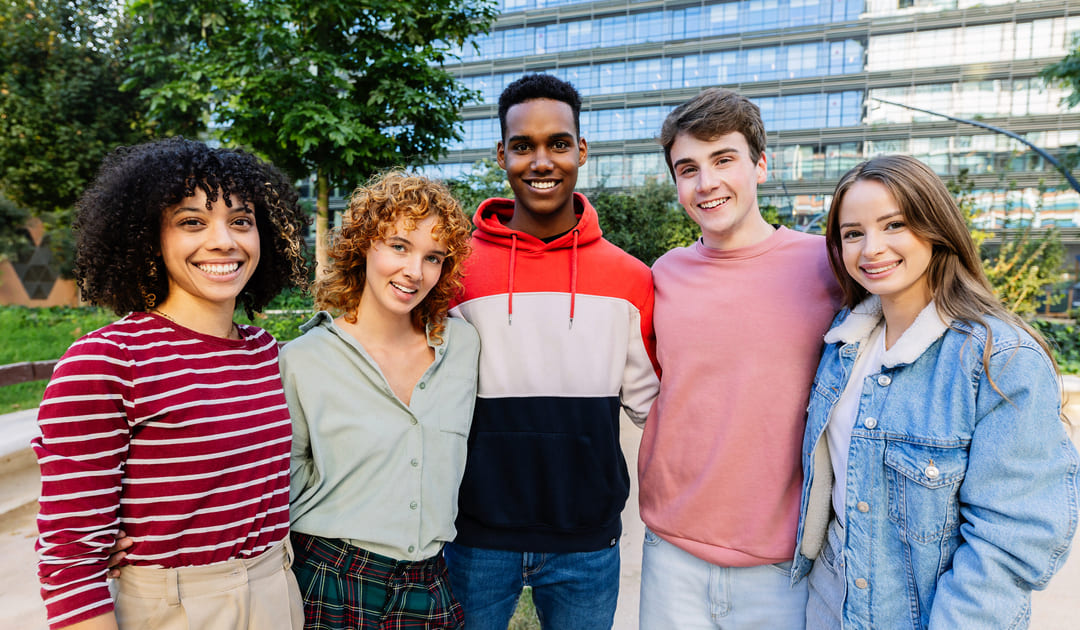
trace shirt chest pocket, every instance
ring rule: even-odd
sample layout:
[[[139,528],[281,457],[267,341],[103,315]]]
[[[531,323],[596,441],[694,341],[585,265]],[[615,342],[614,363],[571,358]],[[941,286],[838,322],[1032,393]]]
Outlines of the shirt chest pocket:
[[[934,542],[955,534],[959,524],[959,491],[967,466],[967,448],[960,446],[953,448],[930,446],[897,441],[887,443],[885,451],[885,464],[889,517],[900,533],[910,540],[922,543]]]

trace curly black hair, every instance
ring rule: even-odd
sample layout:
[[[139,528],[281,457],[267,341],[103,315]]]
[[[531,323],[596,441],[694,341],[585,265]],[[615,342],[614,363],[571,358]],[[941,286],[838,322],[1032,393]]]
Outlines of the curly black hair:
[[[573,85],[554,76],[547,74],[527,74],[508,85],[500,95],[498,103],[498,111],[502,136],[505,141],[507,127],[506,118],[508,110],[513,106],[529,100],[538,99],[549,99],[564,102],[570,106],[573,114],[576,135],[580,136],[580,112],[582,104],[582,97]]]
[[[286,287],[306,287],[310,274],[303,237],[307,217],[297,203],[298,195],[287,177],[274,166],[241,149],[211,148],[201,142],[178,137],[120,148],[107,155],[96,178],[77,203],[74,227],[76,238],[75,274],[83,299],[121,314],[148,309],[147,294],[154,294],[159,305],[168,295],[168,279],[159,249],[163,210],[194,194],[197,187],[206,193],[208,208],[220,195],[227,205],[244,202],[252,206],[260,240],[260,258],[256,270],[237,299],[250,317]]]

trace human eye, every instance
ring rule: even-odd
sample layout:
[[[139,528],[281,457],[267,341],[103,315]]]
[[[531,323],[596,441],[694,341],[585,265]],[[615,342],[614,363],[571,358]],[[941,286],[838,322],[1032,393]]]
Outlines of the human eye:
[[[554,149],[559,150],[568,150],[571,146],[569,142],[565,140],[557,140],[552,145]]]
[[[697,171],[697,168],[693,166],[688,165],[681,168],[677,171],[680,177],[685,177],[694,175]]]
[[[392,243],[387,243],[388,247],[392,250],[398,252],[403,252],[407,250],[404,244],[399,242],[390,242]]]
[[[511,148],[514,152],[519,153],[524,153],[529,151],[530,147],[527,143],[519,142],[514,144]]]
[[[441,255],[435,254],[430,254],[424,259],[428,262],[432,264],[441,265],[444,259]]]
[[[177,219],[176,224],[180,227],[187,229],[196,229],[202,226],[203,222],[197,217],[192,215],[182,216]]]
[[[251,228],[255,226],[255,220],[253,215],[242,215],[233,220],[233,224],[239,227],[244,228]]]
[[[841,232],[841,239],[845,241],[851,241],[856,240],[862,236],[862,231],[854,229],[850,229]]]
[[[895,220],[888,222],[884,229],[894,231],[900,230],[906,227],[906,225],[903,221],[899,220]]]

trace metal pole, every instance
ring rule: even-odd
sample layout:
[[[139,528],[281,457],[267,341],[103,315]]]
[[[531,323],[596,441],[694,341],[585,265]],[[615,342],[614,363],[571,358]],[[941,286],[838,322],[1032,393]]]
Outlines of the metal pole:
[[[1010,131],[995,126],[980,122],[951,116],[937,112],[895,102],[875,97],[868,97],[872,100],[906,109],[920,112],[975,126],[1005,135],[1018,141],[1029,147],[1059,170],[1074,190],[1080,193],[1080,184],[1058,160],[1046,151],[1019,135]]]

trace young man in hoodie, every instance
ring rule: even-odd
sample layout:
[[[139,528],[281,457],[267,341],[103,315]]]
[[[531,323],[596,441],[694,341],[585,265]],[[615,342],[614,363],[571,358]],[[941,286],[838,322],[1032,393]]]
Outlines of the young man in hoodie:
[[[608,629],[612,626],[619,584],[620,514],[629,493],[629,478],[619,441],[619,411],[621,406],[633,421],[642,423],[659,388],[652,358],[652,281],[648,267],[602,238],[596,210],[575,188],[578,170],[586,161],[587,145],[579,130],[580,95],[570,84],[548,75],[528,75],[509,85],[498,99],[502,138],[497,147],[497,162],[505,170],[515,199],[486,199],[474,216],[473,254],[466,264],[463,293],[451,313],[473,323],[481,337],[479,388],[459,502],[456,541],[445,548],[452,589],[463,605],[469,630],[506,629],[523,586],[532,586],[534,603],[546,629]]]

